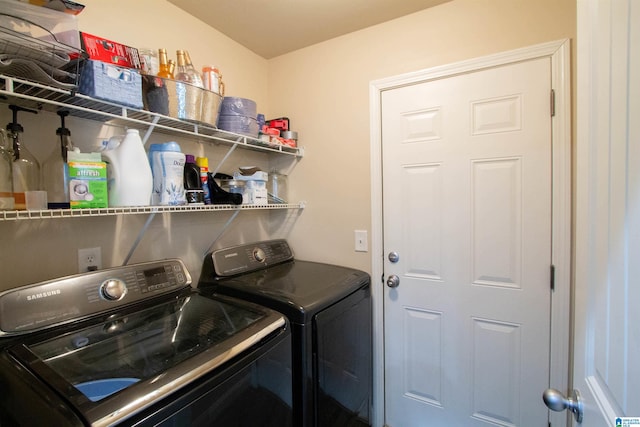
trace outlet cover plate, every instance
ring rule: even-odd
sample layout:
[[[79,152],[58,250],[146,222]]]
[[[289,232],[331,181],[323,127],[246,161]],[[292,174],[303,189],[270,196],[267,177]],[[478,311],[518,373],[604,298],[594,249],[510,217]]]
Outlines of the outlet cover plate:
[[[78,272],[81,273],[98,270],[102,268],[101,247],[96,247],[92,248],[88,248],[78,249]]]

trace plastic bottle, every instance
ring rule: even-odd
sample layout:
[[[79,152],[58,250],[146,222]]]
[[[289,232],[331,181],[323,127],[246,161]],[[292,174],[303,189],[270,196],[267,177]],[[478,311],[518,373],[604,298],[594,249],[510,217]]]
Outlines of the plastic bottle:
[[[42,177],[41,188],[47,192],[48,209],[67,209],[70,207],[68,167],[67,162],[67,153],[74,150],[71,141],[70,132],[65,126],[64,118],[70,113],[67,111],[58,111],[58,114],[61,118],[61,127],[57,129],[56,133],[58,140],[55,148],[51,154],[43,164],[42,169]]]
[[[183,176],[185,164],[185,155],[181,151],[180,146],[175,142],[168,142],[159,144],[151,144],[149,152],[149,161],[153,177],[153,189],[151,201],[152,205],[169,205],[173,206],[186,204]]]
[[[203,67],[202,71],[204,88],[208,90],[222,95],[220,86],[221,80],[221,75],[217,67],[213,65]]]
[[[200,176],[203,190],[204,194],[204,204],[212,204],[211,199],[208,183],[208,174],[209,170],[208,165],[208,157],[196,157],[196,163],[200,169]]]
[[[186,160],[184,168],[184,186],[186,194],[186,199],[189,204],[197,204],[201,205],[204,204],[204,192],[202,186],[200,167],[196,164],[193,155],[186,155]]]
[[[11,141],[13,149],[13,163],[12,167],[13,179],[13,190],[15,202],[15,209],[22,210],[26,209],[26,191],[35,191],[40,189],[40,167],[38,161],[30,152],[21,140],[21,135],[24,131],[23,127],[17,122],[17,115],[18,111],[23,111],[37,114],[37,111],[27,109],[14,105],[8,105],[13,112],[13,121],[6,126],[7,132],[7,136]]]
[[[137,129],[128,129],[126,135],[120,143],[114,148],[103,151],[102,156],[107,164],[109,205],[117,207],[149,205],[153,186],[153,178],[149,162],[141,139]]]

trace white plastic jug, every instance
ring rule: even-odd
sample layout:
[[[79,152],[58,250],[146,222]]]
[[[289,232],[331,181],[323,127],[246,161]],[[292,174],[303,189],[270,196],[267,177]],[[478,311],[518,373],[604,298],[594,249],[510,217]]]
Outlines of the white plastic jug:
[[[134,129],[128,129],[126,135],[119,144],[109,144],[106,150],[102,152],[102,158],[107,164],[109,206],[115,207],[136,206],[145,206],[150,205],[153,183],[153,179],[151,170],[143,144],[138,131]]]

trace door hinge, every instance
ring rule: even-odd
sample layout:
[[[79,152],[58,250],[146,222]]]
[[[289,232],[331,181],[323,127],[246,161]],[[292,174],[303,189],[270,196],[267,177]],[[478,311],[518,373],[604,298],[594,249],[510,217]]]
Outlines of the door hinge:
[[[552,291],[555,290],[555,267],[556,266],[552,265],[550,267],[550,287]]]
[[[554,117],[555,115],[555,92],[552,88],[551,90],[550,97],[550,109],[551,117]]]

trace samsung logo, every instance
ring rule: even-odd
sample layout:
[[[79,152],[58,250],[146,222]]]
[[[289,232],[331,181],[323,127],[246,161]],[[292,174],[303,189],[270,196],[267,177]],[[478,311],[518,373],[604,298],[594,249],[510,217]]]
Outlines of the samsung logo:
[[[62,293],[60,289],[54,289],[56,290],[47,291],[29,295],[27,295],[26,300],[28,301],[32,301],[46,298],[54,296],[59,295]]]
[[[237,252],[233,253],[225,254],[224,258],[229,258],[238,256],[238,253]]]

